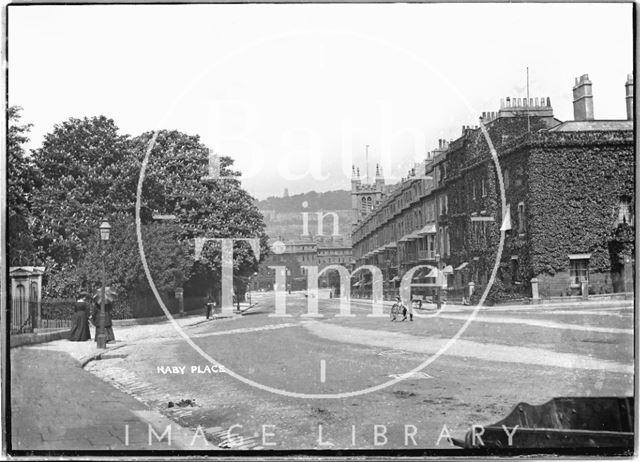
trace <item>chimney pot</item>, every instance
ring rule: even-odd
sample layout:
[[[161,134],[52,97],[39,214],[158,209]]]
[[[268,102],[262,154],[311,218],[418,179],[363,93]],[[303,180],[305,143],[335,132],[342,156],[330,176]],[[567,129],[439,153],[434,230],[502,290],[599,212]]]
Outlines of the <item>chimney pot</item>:
[[[626,100],[627,120],[634,120],[634,83],[633,74],[627,74],[627,80],[625,86]]]
[[[593,99],[591,82],[588,77],[588,74],[585,74],[580,77],[579,82],[576,78],[576,85],[573,89],[573,97],[574,119],[578,121],[590,120],[594,120]]]

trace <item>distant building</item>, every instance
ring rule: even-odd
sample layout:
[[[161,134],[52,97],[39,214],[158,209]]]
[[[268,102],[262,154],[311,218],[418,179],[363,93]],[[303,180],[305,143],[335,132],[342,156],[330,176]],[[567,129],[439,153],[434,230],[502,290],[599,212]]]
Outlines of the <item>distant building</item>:
[[[307,271],[304,266],[317,267],[319,272],[328,265],[340,265],[349,268],[353,266],[350,240],[331,236],[317,236],[304,240],[284,241],[284,252],[280,253],[273,252],[260,264],[256,284],[257,288],[271,291],[275,282],[275,273],[269,266],[286,266],[288,287],[292,290],[304,290],[307,286]],[[329,279],[326,275],[320,278],[320,288],[329,286]]]
[[[354,215],[359,217],[352,230],[353,252],[357,265],[374,264],[382,269],[387,285],[392,287],[408,269],[418,264],[437,265],[448,277],[449,298],[462,298],[472,282],[478,295],[486,286],[495,265],[503,224],[507,229],[502,254],[497,269],[496,298],[532,297],[535,289],[541,297],[577,294],[587,289],[590,293],[632,291],[634,268],[634,186],[633,79],[629,75],[625,87],[627,114],[626,120],[596,120],[594,113],[590,79],[585,75],[576,80],[574,90],[574,120],[562,122],[554,117],[549,98],[505,98],[498,112],[483,113],[482,122],[497,154],[507,207],[503,210],[501,188],[494,159],[482,129],[464,126],[460,137],[449,142],[440,139],[439,147],[402,181],[380,195],[376,206],[363,212],[361,204],[353,202]]]
[[[353,266],[351,241],[350,238],[325,238],[318,240],[317,254],[318,266],[321,271],[325,266],[335,265],[341,265],[350,268]]]

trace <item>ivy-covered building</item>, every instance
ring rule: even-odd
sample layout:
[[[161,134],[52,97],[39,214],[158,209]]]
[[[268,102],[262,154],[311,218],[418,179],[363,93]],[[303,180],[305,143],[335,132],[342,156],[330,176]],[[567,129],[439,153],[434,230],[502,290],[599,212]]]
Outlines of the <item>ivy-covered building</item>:
[[[437,264],[448,276],[448,289],[453,298],[468,293],[469,282],[473,283],[478,295],[486,285],[496,262],[503,227],[507,229],[492,295],[494,299],[529,297],[534,295],[533,279],[540,297],[577,294],[586,289],[591,293],[632,291],[634,264],[634,186],[633,81],[630,75],[626,84],[627,118],[623,120],[597,120],[594,116],[591,85],[587,75],[577,78],[574,89],[574,120],[563,122],[555,118],[548,98],[505,98],[498,112],[483,114],[481,121],[487,132],[477,127],[464,127],[459,138],[439,146],[439,151],[417,169],[424,169],[402,181],[378,206],[354,226],[353,251],[358,264],[377,264],[384,269],[390,249],[395,249],[397,279],[410,267],[420,263]],[[400,205],[396,214],[387,211],[392,203]],[[503,188],[496,171],[500,168]]]

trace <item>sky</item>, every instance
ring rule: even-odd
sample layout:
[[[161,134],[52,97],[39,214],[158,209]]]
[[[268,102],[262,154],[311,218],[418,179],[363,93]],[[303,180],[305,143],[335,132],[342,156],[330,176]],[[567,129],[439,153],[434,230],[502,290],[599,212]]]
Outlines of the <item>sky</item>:
[[[572,120],[572,88],[576,77],[588,73],[593,86],[596,119],[625,119],[624,82],[633,69],[632,4],[459,4],[310,4],[10,6],[8,14],[9,104],[23,106],[23,120],[33,124],[29,148],[39,148],[46,133],[68,118],[103,115],[113,118],[123,134],[136,135],[149,130],[174,129],[196,135],[216,154],[231,156],[242,173],[243,186],[258,198],[282,195],[285,187],[292,194],[350,188],[351,165],[359,166],[361,175],[373,176],[376,162],[382,163],[387,182],[396,182],[443,139],[459,138],[463,125],[476,125],[482,111],[498,111],[501,98],[526,96],[528,66],[530,97],[550,97],[556,118]]]

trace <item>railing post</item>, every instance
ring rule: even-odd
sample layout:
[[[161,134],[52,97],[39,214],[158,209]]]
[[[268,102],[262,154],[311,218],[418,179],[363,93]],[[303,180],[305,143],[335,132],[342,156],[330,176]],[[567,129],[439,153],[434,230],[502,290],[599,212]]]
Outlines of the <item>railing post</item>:
[[[179,314],[184,314],[184,291],[182,287],[179,287],[175,289],[175,297],[178,301],[179,309]]]
[[[538,278],[535,278],[535,277],[531,279],[532,299],[536,301],[536,303],[539,299],[539,282]]]
[[[581,282],[582,298],[586,300],[587,298],[588,300],[588,281],[583,280]]]
[[[31,323],[32,331],[35,332],[39,327],[39,316],[38,309],[39,307],[37,301],[29,301],[29,314],[31,318]]]
[[[633,261],[629,256],[625,256],[623,265],[623,277],[624,291],[631,294],[634,290],[633,269]]]

